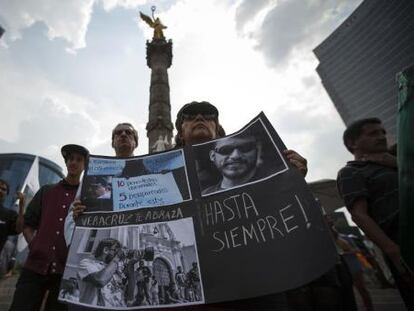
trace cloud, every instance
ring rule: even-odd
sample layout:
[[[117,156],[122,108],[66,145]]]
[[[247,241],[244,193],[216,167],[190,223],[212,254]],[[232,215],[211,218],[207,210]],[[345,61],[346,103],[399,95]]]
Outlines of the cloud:
[[[296,49],[307,49],[309,53],[312,48],[320,42],[342,22],[343,18],[351,13],[352,11],[362,0],[339,0],[334,2],[323,0],[281,0],[267,12],[261,25],[254,31],[248,34],[257,42],[257,47],[264,55],[269,65],[275,67],[286,64],[292,55],[292,52]],[[240,14],[236,16],[238,20],[236,24],[241,25],[246,24],[249,15],[244,14]],[[249,0],[243,0],[240,5],[241,12],[247,11],[246,8],[252,5]],[[264,1],[259,1],[263,5]]]
[[[97,105],[89,100],[69,92],[56,85],[44,78],[35,75],[19,67],[2,63],[1,67],[8,73],[0,76],[0,93],[2,97],[2,110],[8,112],[0,115],[0,152],[20,152],[37,154],[46,157],[63,164],[59,151],[61,146],[67,143],[75,143],[87,146],[96,146],[102,141],[100,137],[101,127],[95,119],[93,112]]]
[[[0,0],[1,13],[1,17],[4,21],[4,26],[7,31],[6,33],[10,39],[14,40],[21,38],[23,30],[32,26],[37,22],[43,22],[47,27],[47,35],[50,40],[57,38],[61,38],[67,41],[70,45],[70,49],[79,49],[85,47],[85,37],[93,6],[95,0],[80,0],[62,1],[42,0],[32,1],[28,0],[16,1]]]
[[[105,10],[108,11],[109,11],[117,7],[122,7],[128,9],[130,9],[137,8],[137,7],[146,3],[146,0],[101,0],[102,3]]]
[[[28,0],[0,0],[0,18],[6,31],[5,35],[8,39],[13,41],[22,38],[24,30],[31,27],[37,23],[43,23],[47,28],[47,37],[51,40],[58,38],[64,39],[68,43],[67,52],[73,53],[77,50],[86,47],[86,35],[93,11],[94,6],[102,4],[105,10],[109,11],[118,7],[129,9],[137,8],[139,6],[145,4],[147,0],[72,0],[68,1],[46,0],[38,0],[34,1]]]
[[[287,54],[289,61],[285,67],[275,70],[265,65],[273,55],[263,53],[263,49],[254,49],[254,43],[246,32],[255,28],[256,44],[258,36],[269,25],[263,22],[275,8],[284,3],[272,1],[252,1],[225,3],[221,1],[196,1],[182,0],[160,5],[159,15],[168,28],[165,32],[166,37],[173,39],[173,64],[169,71],[171,94],[172,119],[182,105],[193,100],[208,100],[219,108],[221,122],[228,133],[238,130],[262,110],[267,114],[288,147],[298,151],[309,160],[309,180],[321,177],[335,177],[338,163],[343,164],[345,151],[341,149],[340,137],[343,125],[323,89],[315,72],[316,60],[311,53],[312,45],[299,35],[288,44],[296,46],[295,40],[301,43],[302,48],[291,48]],[[50,43],[41,50],[42,60],[49,65],[40,66],[38,59],[33,53],[17,53],[16,49],[30,51],[35,41],[34,33],[26,32],[22,39],[27,45],[10,42],[11,48],[2,52],[5,57],[0,57],[0,65],[7,75],[0,75],[0,92],[4,109],[10,112],[6,115],[0,115],[0,152],[29,152],[45,156],[62,164],[59,149],[61,145],[70,142],[84,144],[95,154],[113,155],[110,145],[111,129],[119,121],[128,121],[136,125],[140,134],[140,145],[136,155],[148,152],[145,127],[148,111],[148,92],[150,72],[145,63],[145,39],[137,31],[135,23],[139,25],[146,38],[151,39],[152,31],[146,24],[137,21],[134,10],[114,9],[138,5],[139,1],[94,0],[104,7],[95,11],[89,25],[88,46],[76,55],[69,55],[61,52],[62,48]],[[111,53],[112,48],[106,44],[109,37],[113,46],[126,53]],[[292,12],[291,21],[298,19],[303,15]],[[273,44],[275,40],[269,33],[266,43]],[[57,58],[57,48],[63,56]],[[241,37],[238,27],[244,28]],[[48,49],[51,44],[56,50]],[[162,11],[162,5],[169,8]]]
[[[255,18],[259,12],[268,6],[271,2],[271,0],[257,0],[253,1],[242,1],[236,10],[236,27],[240,30],[242,30],[246,23]]]

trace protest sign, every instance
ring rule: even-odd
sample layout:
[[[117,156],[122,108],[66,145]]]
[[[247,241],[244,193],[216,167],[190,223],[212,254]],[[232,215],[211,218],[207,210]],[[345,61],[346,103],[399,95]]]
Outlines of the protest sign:
[[[127,159],[119,159],[91,155],[84,179],[81,197],[88,211],[78,219],[67,262],[59,298],[66,302],[106,309],[137,309],[179,306],[244,299],[283,291],[300,286],[320,276],[332,267],[337,259],[336,250],[317,204],[300,173],[292,168],[281,152],[287,149],[262,112],[242,129],[234,134],[212,141],[166,152]],[[104,271],[106,276],[105,281],[94,279]]]

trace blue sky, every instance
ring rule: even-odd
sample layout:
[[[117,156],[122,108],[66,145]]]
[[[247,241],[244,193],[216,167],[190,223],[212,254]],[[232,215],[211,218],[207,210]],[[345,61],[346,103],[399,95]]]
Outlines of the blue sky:
[[[308,181],[323,178],[335,178],[337,170],[351,157],[342,145],[341,137],[344,126],[320,82],[315,70],[317,62],[311,50],[331,33],[359,4],[361,0],[285,0],[195,1],[185,0],[149,2],[145,0],[74,0],[70,1],[48,0],[28,1],[0,0],[0,24],[7,30],[0,41],[0,101],[3,112],[0,116],[0,152],[23,152],[41,155],[63,165],[59,150],[66,143],[84,144],[94,154],[112,155],[109,136],[114,125],[122,121],[129,121],[137,127],[140,135],[140,145],[136,154],[145,154],[148,149],[145,128],[148,116],[150,70],[146,65],[145,42],[152,37],[151,30],[137,18],[139,10],[149,14],[151,5],[157,5],[157,13],[168,28],[164,34],[173,40],[173,64],[169,72],[173,121],[179,108],[184,104],[193,100],[206,100],[216,105],[220,111],[221,122],[228,133],[236,131],[261,111],[265,112],[288,147],[296,150],[309,159]]]

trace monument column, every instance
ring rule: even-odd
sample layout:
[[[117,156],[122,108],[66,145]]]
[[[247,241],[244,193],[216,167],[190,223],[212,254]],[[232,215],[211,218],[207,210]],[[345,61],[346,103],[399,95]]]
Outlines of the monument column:
[[[168,70],[172,62],[172,40],[165,41],[165,38],[156,38],[154,37],[151,42],[147,41],[147,64],[151,71],[149,114],[149,119],[146,128],[149,141],[149,153],[158,151],[162,151],[171,147],[173,125],[171,121],[170,88],[169,89]]]

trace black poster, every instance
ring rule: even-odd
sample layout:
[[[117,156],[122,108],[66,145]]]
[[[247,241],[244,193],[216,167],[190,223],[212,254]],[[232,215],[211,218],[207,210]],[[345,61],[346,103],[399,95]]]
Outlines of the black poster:
[[[59,297],[64,302],[105,309],[136,309],[180,306],[236,300],[276,293],[300,286],[320,276],[334,265],[337,259],[336,250],[317,204],[300,173],[292,167],[282,153],[286,148],[266,117],[263,112],[242,129],[234,134],[210,142],[154,154],[130,158],[117,158],[91,155],[83,181],[81,199],[88,211],[78,219],[71,245]]]

